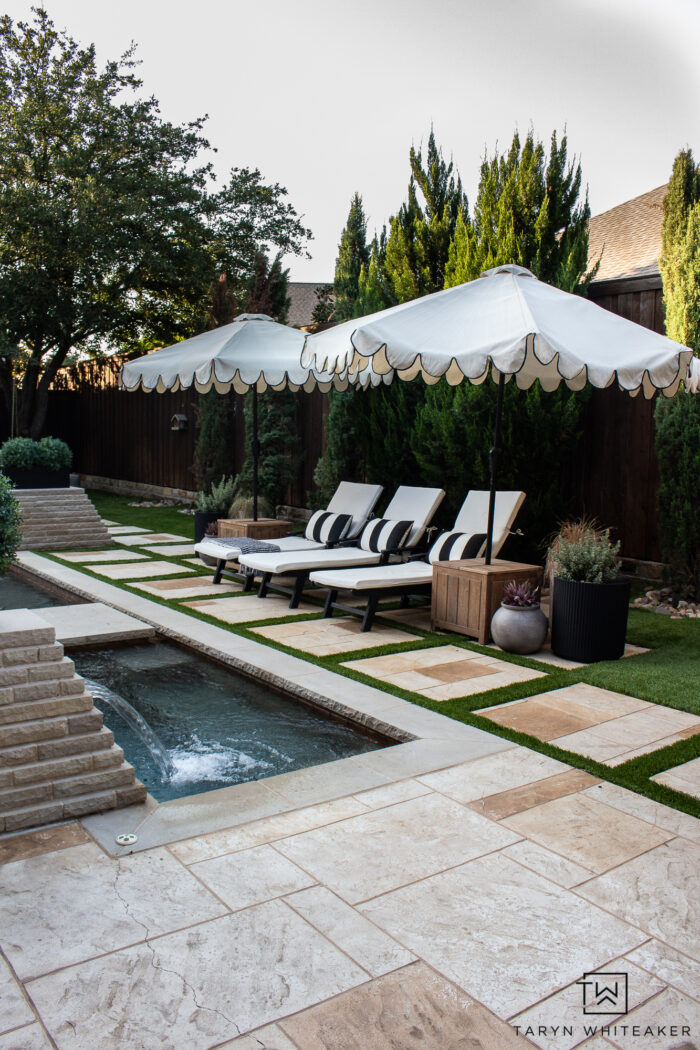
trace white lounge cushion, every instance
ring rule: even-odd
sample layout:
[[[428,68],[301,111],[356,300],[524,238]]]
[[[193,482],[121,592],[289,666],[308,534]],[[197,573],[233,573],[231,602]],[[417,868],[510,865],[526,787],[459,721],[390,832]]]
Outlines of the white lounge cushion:
[[[383,490],[383,486],[342,481],[325,509],[332,513],[352,514],[352,522],[347,533],[347,538],[354,538],[359,534],[370,515]]]
[[[331,549],[323,548],[307,551],[241,555],[240,564],[261,573],[269,573],[273,575],[281,575],[326,568],[338,568],[377,564],[380,560],[382,555],[362,550],[358,547],[340,547]]]
[[[496,491],[495,501],[492,554],[496,556],[505,542],[526,495],[523,491]],[[486,532],[488,520],[489,490],[470,490],[455,520],[454,530],[470,535]]]
[[[370,567],[350,568],[339,570],[330,569],[312,572],[309,578],[312,582],[329,589],[338,590],[356,590],[360,591],[370,589],[425,585],[432,583],[433,566],[422,560]]]
[[[307,524],[305,535],[306,539],[327,544],[339,543],[347,533],[352,521],[352,516],[348,514],[335,514],[327,510],[319,510],[314,513]]]
[[[429,550],[428,559],[430,563],[477,558],[485,544],[486,534],[482,532],[471,535],[456,531],[450,531],[442,534]]]
[[[240,554],[240,548],[236,548],[236,537],[231,537],[230,544],[225,547],[220,543],[215,543],[208,539],[204,539],[194,546],[195,552],[220,560],[237,560]],[[288,536],[269,541],[279,547],[281,551],[287,552],[323,549],[324,544],[308,540],[304,537],[298,536]]]
[[[384,512],[384,518],[392,520],[409,520],[413,523],[410,534],[405,546],[411,548],[418,543],[440,504],[445,497],[445,493],[442,489],[407,486],[400,486]]]
[[[379,518],[368,522],[362,532],[359,543],[361,548],[366,551],[384,553],[388,551],[396,551],[403,545],[411,529],[413,523],[412,519],[400,521],[393,520],[386,518]]]

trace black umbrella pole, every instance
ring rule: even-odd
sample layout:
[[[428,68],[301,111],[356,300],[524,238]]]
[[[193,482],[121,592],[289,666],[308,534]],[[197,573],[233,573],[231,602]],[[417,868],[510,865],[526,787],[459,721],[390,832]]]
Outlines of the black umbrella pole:
[[[253,467],[253,520],[258,521],[258,469],[259,453],[258,430],[258,397],[257,388],[253,386],[253,438],[252,445]]]
[[[494,427],[493,446],[490,450],[489,456],[490,470],[490,484],[486,547],[485,552],[485,564],[490,565],[492,560],[493,530],[495,510],[496,486],[496,479],[500,439],[500,433],[505,385],[505,375],[501,372],[499,380],[496,413]]]

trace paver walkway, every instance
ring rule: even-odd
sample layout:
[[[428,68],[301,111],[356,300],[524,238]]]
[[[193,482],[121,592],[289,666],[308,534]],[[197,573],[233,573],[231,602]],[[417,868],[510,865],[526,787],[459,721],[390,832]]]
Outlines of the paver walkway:
[[[461,1050],[465,1047],[507,1050],[532,1046],[562,1050],[581,1044],[593,1050],[694,1046],[700,1032],[700,822],[524,748],[513,747],[465,763],[118,858],[108,856],[79,824],[5,839],[0,848],[0,944],[8,964],[0,963],[0,1047],[36,1050],[55,1045],[61,1050],[205,1050],[212,1047],[279,1050]],[[630,1013],[586,1017],[582,1010],[581,976],[598,970],[627,974]],[[686,1042],[664,1036],[631,1040],[622,1025],[690,1029]],[[584,1026],[612,1025],[606,1040],[587,1040]],[[573,1035],[551,1034],[566,1025]]]

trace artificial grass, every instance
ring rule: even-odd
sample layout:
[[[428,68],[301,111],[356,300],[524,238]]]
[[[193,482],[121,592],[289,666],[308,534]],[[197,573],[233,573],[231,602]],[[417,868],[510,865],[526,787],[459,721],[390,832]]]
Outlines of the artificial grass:
[[[300,651],[255,633],[253,627],[320,618],[320,613],[294,614],[281,618],[249,621],[244,624],[227,624],[203,612],[150,594],[147,599],[169,608],[175,608],[212,625],[329,670],[522,745],[692,815],[700,817],[700,801],[650,780],[652,775],[700,756],[700,734],[612,768],[480,717],[479,710],[583,682],[659,704],[700,714],[700,701],[697,684],[700,679],[700,620],[673,620],[648,612],[630,610],[628,642],[653,650],[646,654],[569,670],[512,654],[498,653],[500,659],[546,672],[542,677],[462,698],[437,702],[343,666],[347,662],[450,644],[492,656],[494,651],[460,635],[428,632],[407,625],[405,630],[415,636],[405,642],[319,657]],[[108,580],[113,585],[144,598],[144,593],[122,580]],[[70,564],[103,583],[106,579],[91,572],[89,566]],[[208,575],[208,570],[182,565],[183,569],[195,575]],[[395,628],[403,626],[380,616],[376,619]],[[149,514],[165,508],[144,508]],[[48,553],[50,559],[66,564]],[[140,508],[127,508],[132,513]]]
[[[180,513],[177,507],[170,506],[162,507],[133,507],[128,504],[139,501],[139,497],[125,496],[93,490],[89,490],[87,494],[100,515],[104,518],[125,525],[132,525],[147,528],[154,532],[166,532],[194,539],[194,519],[192,515]]]

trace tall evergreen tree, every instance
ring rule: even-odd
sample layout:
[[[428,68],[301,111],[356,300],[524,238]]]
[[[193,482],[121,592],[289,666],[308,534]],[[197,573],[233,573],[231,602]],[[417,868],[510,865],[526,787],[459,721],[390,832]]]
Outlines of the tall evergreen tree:
[[[512,262],[530,269],[543,280],[570,291],[585,290],[588,244],[589,201],[581,196],[582,177],[580,163],[568,163],[566,135],[560,143],[553,133],[548,158],[531,130],[522,145],[516,132],[509,151],[483,160],[473,220],[458,215],[444,280],[447,288],[476,278],[487,268]],[[528,538],[524,549],[532,556],[538,553],[537,546],[552,529],[563,512],[563,483],[567,460],[576,439],[581,408],[588,395],[571,393],[564,385],[556,393],[543,395],[539,386],[522,393],[511,382],[506,389],[502,445],[509,453],[502,457],[498,485],[519,487],[529,492],[521,520]],[[455,388],[442,382],[426,389],[424,404],[417,414],[411,438],[421,476],[435,484],[443,477],[448,494],[446,509],[456,509],[465,490],[488,487],[488,450],[491,444],[497,387],[491,381],[475,388],[466,382]]]
[[[340,322],[356,316],[356,303],[358,296],[358,285],[361,269],[369,265],[369,251],[366,239],[366,221],[361,196],[356,192],[352,197],[347,221],[341,235],[335,268],[334,285],[334,298],[335,302],[334,319]]]
[[[208,491],[213,483],[234,473],[234,394],[222,395],[212,389],[209,393],[197,395],[196,417],[198,430],[194,454],[193,471],[198,491]],[[237,311],[237,296],[226,275],[222,273],[211,287],[207,316],[209,329],[232,323]]]
[[[681,391],[674,399],[659,398],[656,408],[656,450],[661,471],[658,496],[659,530],[663,557],[670,567],[670,582],[681,591],[700,596],[700,504],[697,498],[697,480],[700,475],[700,397],[686,395]],[[695,164],[691,150],[683,150],[676,157],[664,204],[660,265],[663,281],[667,334],[672,338],[700,352],[700,166]]]

